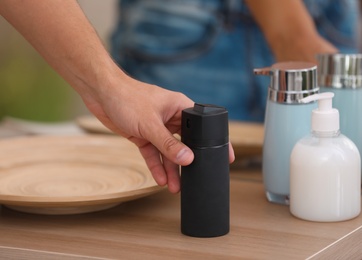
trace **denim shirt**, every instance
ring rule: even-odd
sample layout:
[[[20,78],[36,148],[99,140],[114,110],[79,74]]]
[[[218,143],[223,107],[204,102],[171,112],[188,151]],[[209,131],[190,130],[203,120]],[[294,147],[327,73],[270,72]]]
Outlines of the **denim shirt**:
[[[229,112],[230,119],[263,122],[269,81],[268,77],[254,77],[253,68],[269,66],[276,61],[260,29],[253,18],[244,1],[234,0],[121,0],[119,4],[119,19],[111,40],[112,44],[111,53],[116,62],[130,75],[142,81],[184,93],[196,102],[214,104],[226,107]],[[358,35],[356,26],[358,18],[358,0],[305,0],[304,2],[315,23],[319,33],[344,53],[358,53]]]

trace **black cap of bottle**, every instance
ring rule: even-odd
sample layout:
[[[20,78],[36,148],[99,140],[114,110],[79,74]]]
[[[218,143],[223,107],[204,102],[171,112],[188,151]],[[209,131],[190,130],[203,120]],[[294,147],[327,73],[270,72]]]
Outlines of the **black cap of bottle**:
[[[201,104],[195,103],[194,108],[188,108],[182,111],[182,127],[181,131],[182,135],[182,142],[191,147],[211,147],[223,145],[229,142],[228,129],[228,114],[227,110],[223,107],[213,105]]]

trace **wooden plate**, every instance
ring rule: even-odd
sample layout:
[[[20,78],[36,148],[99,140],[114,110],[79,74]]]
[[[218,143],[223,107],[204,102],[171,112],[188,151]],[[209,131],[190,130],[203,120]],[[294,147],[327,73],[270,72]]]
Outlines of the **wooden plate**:
[[[112,134],[114,134],[111,130],[104,126],[95,116],[91,115],[84,115],[86,116],[81,116],[76,119],[76,122],[78,126],[90,133]]]
[[[264,128],[263,124],[257,123],[251,123],[235,121],[231,121],[229,124],[229,139],[233,146],[236,158],[237,159],[243,159],[241,158],[260,156],[262,155],[263,142],[264,138]]]
[[[149,195],[162,190],[155,182],[136,146],[125,139],[116,136],[96,135],[85,135],[83,136],[41,136],[14,138],[0,141],[0,203],[8,207],[19,211],[42,214],[72,214],[98,211],[115,206],[123,202]]]
[[[262,154],[263,141],[264,135],[264,129],[263,124],[257,123],[250,123],[238,121],[230,121],[229,126],[229,132],[230,140],[233,146],[237,159],[254,156],[258,156]],[[77,123],[80,127],[89,132],[94,133],[112,134],[112,132],[101,123],[98,119],[93,116],[82,116],[77,119]]]

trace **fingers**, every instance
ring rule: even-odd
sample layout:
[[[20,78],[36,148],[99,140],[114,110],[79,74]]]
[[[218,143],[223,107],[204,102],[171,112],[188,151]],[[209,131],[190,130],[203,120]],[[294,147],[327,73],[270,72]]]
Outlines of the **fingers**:
[[[147,166],[151,172],[152,175],[158,185],[163,186],[167,184],[168,188],[171,193],[178,193],[180,190],[180,183],[179,166],[168,159],[164,156],[160,154],[157,148],[150,143],[139,148],[140,152],[144,158]],[[162,161],[161,159],[162,156]]]
[[[229,141],[229,163],[230,163],[234,162],[235,158],[235,155],[234,150],[231,143]]]
[[[145,160],[147,165],[156,181],[160,185],[168,185],[168,188],[171,193],[176,193],[180,191],[180,184],[179,165],[188,165],[194,160],[194,155],[191,149],[174,137],[162,123],[157,123],[153,122],[147,125],[147,131],[144,135],[145,139],[151,141],[143,146],[139,146],[140,151]]]
[[[144,145],[139,147],[141,153],[145,160],[148,167],[151,172],[153,177],[158,185],[163,186],[167,184],[168,188],[171,193],[178,193],[180,190],[180,182],[179,165],[186,165],[190,164],[193,160],[194,156],[190,148],[189,148],[180,142],[170,134],[166,136],[166,140],[161,143],[165,146],[161,146],[164,150],[173,156],[173,160],[169,159],[162,151],[151,143],[147,143]],[[229,162],[232,163],[235,159],[234,151],[230,142],[229,144]]]
[[[159,151],[162,154],[169,160],[175,164],[184,166],[188,165],[193,161],[194,157],[192,150],[172,135],[162,123],[157,124],[149,125],[145,138],[151,142]]]
[[[167,176],[161,160],[160,154],[157,148],[152,145],[151,143],[147,143],[146,145],[142,146],[139,147],[140,152],[143,157],[145,161],[147,166],[156,182],[158,185],[163,186],[167,184]]]
[[[179,166],[176,164],[175,164],[163,156],[163,165],[167,175],[167,180],[168,188],[171,193],[178,193],[180,190],[180,179]]]

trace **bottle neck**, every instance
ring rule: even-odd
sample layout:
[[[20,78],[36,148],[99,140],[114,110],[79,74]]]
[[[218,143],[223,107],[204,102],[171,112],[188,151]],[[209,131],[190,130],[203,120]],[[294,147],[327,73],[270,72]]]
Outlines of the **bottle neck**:
[[[312,132],[311,132],[313,136],[321,138],[325,138],[338,137],[340,135],[340,131],[339,129],[335,131],[321,132],[323,131],[316,131],[312,130]]]

